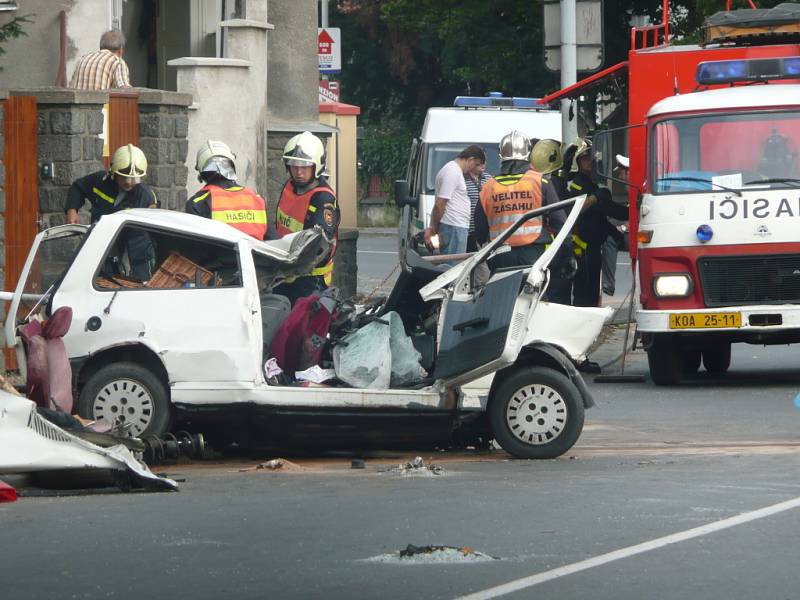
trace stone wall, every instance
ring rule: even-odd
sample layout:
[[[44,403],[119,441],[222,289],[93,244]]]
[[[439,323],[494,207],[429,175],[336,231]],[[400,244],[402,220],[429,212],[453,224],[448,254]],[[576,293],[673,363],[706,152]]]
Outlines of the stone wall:
[[[347,299],[355,296],[357,292],[357,241],[359,233],[357,229],[339,228],[339,235],[338,246],[334,261],[333,286],[339,288],[340,299]]]
[[[140,146],[148,160],[148,170],[147,183],[153,190],[162,208],[182,211],[187,198],[188,169],[187,165],[189,120],[187,112],[192,99],[189,94],[143,89],[139,89],[139,110]]]
[[[53,163],[52,178],[39,178],[39,205],[43,229],[65,223],[65,207],[68,190],[74,179],[105,168],[102,162],[103,141],[99,136],[103,130],[103,118],[102,107],[108,96],[103,92],[84,92],[72,90],[55,90],[36,94],[38,107],[38,139],[40,164]],[[82,212],[82,221],[89,222],[88,203]]]

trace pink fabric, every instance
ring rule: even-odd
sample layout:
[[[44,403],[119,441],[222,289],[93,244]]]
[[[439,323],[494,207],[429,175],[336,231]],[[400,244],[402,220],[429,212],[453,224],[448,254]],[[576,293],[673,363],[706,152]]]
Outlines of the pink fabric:
[[[56,409],[71,414],[73,406],[71,366],[68,359],[62,338],[68,332],[72,318],[72,309],[68,307],[61,307],[54,312],[43,327],[39,321],[33,320],[19,328],[19,332],[25,344],[27,361],[26,396],[39,406]]]
[[[333,315],[320,303],[318,294],[296,300],[293,308],[276,333],[271,344],[271,353],[283,371],[292,378],[295,372],[319,364],[324,348],[324,342],[328,332]]]
[[[42,331],[42,335],[47,339],[52,339],[64,337],[67,333],[71,325],[72,317],[72,308],[64,306],[57,309],[46,322]]]
[[[49,387],[49,394],[48,398],[50,407],[71,414],[73,409],[72,378],[71,366],[67,356],[63,341],[60,337],[46,340],[47,376]]]

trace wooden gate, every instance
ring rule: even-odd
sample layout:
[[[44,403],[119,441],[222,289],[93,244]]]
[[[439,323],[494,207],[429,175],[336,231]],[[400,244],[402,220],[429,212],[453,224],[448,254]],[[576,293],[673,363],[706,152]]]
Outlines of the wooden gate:
[[[109,92],[108,115],[108,156],[104,156],[104,162],[107,169],[110,165],[110,157],[116,149],[125,144],[139,145],[139,121],[138,96],[137,92],[117,91]]]
[[[4,103],[4,116],[3,123],[4,145],[3,162],[5,166],[5,208],[4,213],[5,241],[4,290],[14,290],[33,241],[38,232],[39,212],[38,177],[38,139],[37,102],[34,96],[11,96]],[[16,368],[16,361],[13,352],[6,351],[6,368]]]

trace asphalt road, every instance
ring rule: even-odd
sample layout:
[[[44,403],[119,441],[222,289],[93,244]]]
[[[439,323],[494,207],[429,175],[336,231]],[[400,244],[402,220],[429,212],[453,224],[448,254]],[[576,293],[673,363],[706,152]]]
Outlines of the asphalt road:
[[[183,480],[180,493],[27,498],[0,507],[0,583],[5,598],[458,598],[472,593],[474,598],[796,598],[799,581],[794,550],[800,524],[799,437],[800,413],[792,402],[800,387],[794,352],[788,348],[735,347],[731,375],[719,380],[700,375],[679,387],[664,389],[649,384],[600,384],[589,381],[598,405],[587,412],[586,428],[577,445],[563,457],[549,461],[511,461],[503,453],[423,455],[444,468],[442,475],[411,475],[387,470],[410,456],[385,454],[367,457],[365,470],[351,470],[349,457],[297,461],[297,467],[276,472],[252,469],[259,460],[176,466],[161,469]],[[416,560],[399,559],[398,552],[409,544],[467,546],[490,557],[433,555]],[[629,373],[646,373],[644,354],[635,352],[628,364]],[[613,355],[613,338],[599,353]]]

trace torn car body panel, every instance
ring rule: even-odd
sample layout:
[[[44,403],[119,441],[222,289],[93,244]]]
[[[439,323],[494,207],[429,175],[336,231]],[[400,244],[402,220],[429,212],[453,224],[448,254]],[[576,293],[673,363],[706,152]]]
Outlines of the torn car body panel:
[[[34,403],[26,399],[0,391],[0,474],[26,474],[44,472],[68,471],[73,473],[77,470],[92,471],[98,470],[123,471],[129,474],[134,482],[143,487],[167,490],[177,490],[177,484],[169,479],[157,477],[135,458],[125,446],[120,445],[109,448],[102,448],[81,439],[39,416]]]

